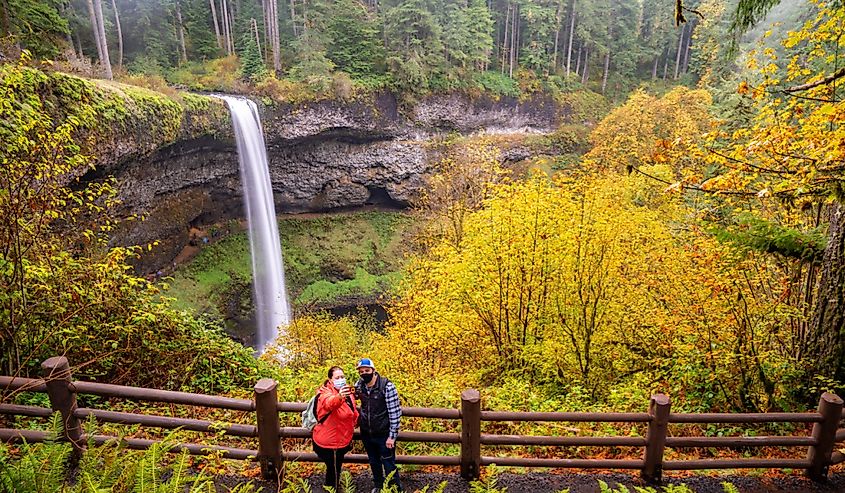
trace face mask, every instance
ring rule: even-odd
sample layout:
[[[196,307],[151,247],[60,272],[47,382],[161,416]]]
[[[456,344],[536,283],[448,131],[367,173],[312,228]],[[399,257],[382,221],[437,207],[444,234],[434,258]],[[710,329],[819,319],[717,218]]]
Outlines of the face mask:
[[[345,378],[340,378],[342,379],[333,380],[333,384],[335,388],[339,390],[345,386],[346,386],[346,382]]]
[[[374,375],[374,373],[366,373],[360,375],[361,380],[365,383],[369,383],[373,379]]]

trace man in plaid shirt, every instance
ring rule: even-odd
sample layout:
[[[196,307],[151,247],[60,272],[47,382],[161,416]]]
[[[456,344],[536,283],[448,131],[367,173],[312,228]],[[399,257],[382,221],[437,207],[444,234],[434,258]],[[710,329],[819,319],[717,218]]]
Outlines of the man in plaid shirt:
[[[395,443],[398,436],[401,414],[399,395],[393,383],[376,373],[372,359],[362,358],[356,365],[360,378],[356,384],[356,397],[361,400],[359,422],[361,438],[368,456],[373,476],[374,486],[373,492],[379,491],[383,488],[386,476],[393,474],[391,482],[402,492],[395,460]]]

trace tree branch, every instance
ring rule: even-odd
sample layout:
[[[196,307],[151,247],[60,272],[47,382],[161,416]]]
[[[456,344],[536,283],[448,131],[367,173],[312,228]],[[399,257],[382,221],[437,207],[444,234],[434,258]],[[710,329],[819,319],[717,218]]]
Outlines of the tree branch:
[[[798,92],[810,89],[821,85],[825,85],[830,83],[844,76],[845,76],[845,67],[838,70],[832,74],[825,78],[814,82],[803,84],[784,89],[783,92],[790,93],[794,92]]]

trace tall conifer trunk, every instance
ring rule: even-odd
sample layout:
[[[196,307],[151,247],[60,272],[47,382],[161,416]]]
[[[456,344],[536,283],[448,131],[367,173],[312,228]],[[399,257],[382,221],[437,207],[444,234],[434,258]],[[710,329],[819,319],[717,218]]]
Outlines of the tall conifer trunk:
[[[574,29],[576,17],[575,10],[575,1],[573,0],[570,3],[570,20],[567,52],[566,75],[567,79],[570,74],[571,59],[573,43],[574,33]]]
[[[811,327],[811,334],[808,357],[811,361],[809,367],[823,377],[842,380],[845,376],[845,205],[837,203],[832,206],[829,225],[828,239],[823,258],[817,293],[816,307]]]
[[[587,84],[589,77],[589,55],[590,53],[588,45],[585,49],[585,53],[583,70],[582,79],[582,84]]]
[[[298,32],[296,23],[295,0],[289,0],[290,8],[290,14],[293,31],[294,37],[298,37]]]
[[[220,28],[218,22],[218,18],[216,8],[216,0],[209,0],[210,7],[212,16],[212,22],[214,26],[216,43],[219,50],[223,48]]]
[[[676,53],[676,62],[674,75],[674,79],[678,79],[681,59],[682,53],[682,49],[685,31],[686,29],[686,24],[683,24],[682,28],[679,34],[679,38],[678,47]]]
[[[231,29],[229,11],[227,0],[221,0],[221,12],[223,19],[222,23],[224,35],[224,43],[225,41],[227,55],[231,55],[234,53],[233,46]]]
[[[116,0],[112,0],[112,4],[114,12],[115,18],[115,24],[117,33],[118,47],[118,67],[122,69],[123,62],[124,46],[121,26]]]
[[[187,56],[185,39],[184,32],[184,26],[179,1],[177,0],[175,3],[175,9],[177,24],[177,36],[179,41],[180,53],[180,59],[182,63],[187,63]]]
[[[102,5],[101,0],[88,0],[89,15],[91,19],[92,29],[98,51],[98,55],[100,63],[103,68],[105,78],[111,80],[113,77],[112,72],[103,24]]]
[[[610,50],[608,50],[605,56],[603,76],[602,79],[601,93],[605,95],[609,72],[610,60]]]
[[[687,36],[681,69],[683,73],[687,73],[688,69],[690,53],[693,31],[695,26],[690,25]]]

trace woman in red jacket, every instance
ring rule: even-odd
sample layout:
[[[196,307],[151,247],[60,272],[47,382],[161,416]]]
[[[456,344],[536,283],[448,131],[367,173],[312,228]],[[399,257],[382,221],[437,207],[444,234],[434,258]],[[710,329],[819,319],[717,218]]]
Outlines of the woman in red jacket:
[[[351,448],[353,430],[357,423],[359,413],[356,407],[354,397],[354,388],[347,384],[342,368],[335,366],[328,370],[328,380],[317,390],[318,398],[316,407],[318,423],[314,428],[312,432],[313,449],[321,460],[326,464],[326,475],[325,486],[337,489],[344,456]]]

